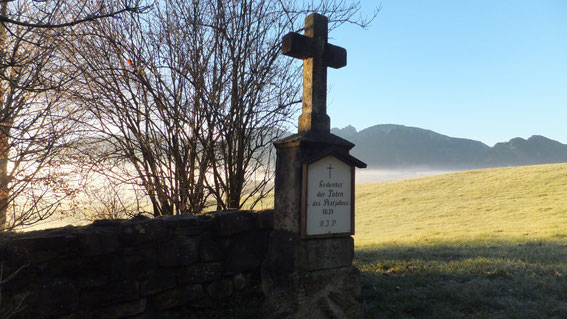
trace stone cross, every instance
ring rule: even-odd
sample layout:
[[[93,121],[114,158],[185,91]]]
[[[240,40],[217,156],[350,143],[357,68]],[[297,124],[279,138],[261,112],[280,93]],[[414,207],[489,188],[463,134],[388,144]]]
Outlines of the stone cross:
[[[263,310],[266,319],[287,318],[361,318],[360,297],[360,272],[353,266],[354,248],[354,167],[366,167],[364,163],[348,154],[354,144],[330,133],[330,119],[326,112],[327,67],[339,68],[346,65],[346,50],[328,43],[328,21],[326,17],[312,13],[305,20],[305,34],[289,33],[282,40],[282,54],[303,60],[303,112],[299,119],[299,134],[295,134],[275,142],[276,154],[273,229],[269,236],[268,252],[262,267],[262,286],[266,299]],[[340,202],[340,207],[330,206]]]
[[[328,43],[328,19],[324,16],[314,13],[306,17],[305,22],[305,35],[292,32],[287,34],[282,41],[282,54],[303,60],[303,98],[302,113],[299,118],[298,129],[300,133],[305,133],[311,131],[326,133],[330,133],[330,119],[326,112],[327,76],[327,67],[340,68],[346,66],[347,53],[345,49]]]

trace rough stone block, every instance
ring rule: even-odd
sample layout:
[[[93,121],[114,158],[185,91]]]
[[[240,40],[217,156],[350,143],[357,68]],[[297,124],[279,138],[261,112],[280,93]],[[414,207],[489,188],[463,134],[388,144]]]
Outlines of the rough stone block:
[[[155,250],[151,249],[140,249],[125,255],[117,255],[113,257],[111,265],[112,268],[111,273],[111,277],[115,279],[137,279],[145,277],[151,274],[158,269],[158,264],[154,254],[155,254]]]
[[[176,215],[166,216],[161,216],[155,219],[164,221],[168,226],[176,231],[181,231],[181,233],[187,233],[196,234],[201,232],[208,227],[202,227],[208,225],[209,218],[205,216],[197,216],[189,213],[187,214]]]
[[[100,219],[98,220],[94,220],[90,226],[96,228],[116,229],[120,227],[120,225],[124,222],[128,222],[127,220],[123,219]]]
[[[245,276],[241,273],[237,273],[239,274],[234,275],[232,279],[233,283],[233,286],[235,290],[239,291],[245,288],[247,284]]]
[[[171,244],[161,248],[158,252],[159,260],[159,265],[169,267],[176,266],[189,265],[199,260],[199,239],[197,238],[179,237],[175,242],[171,242]]]
[[[154,219],[149,220],[135,221],[130,221],[122,224],[120,230],[120,238],[123,243],[127,243],[129,245],[133,245],[149,243],[154,243],[167,240],[169,237],[169,231],[166,221]]]
[[[354,242],[352,237],[344,237],[302,240],[297,233],[293,233],[284,231],[273,231],[270,235],[270,240],[269,251],[266,257],[265,268],[274,273],[273,276],[278,277],[280,273],[284,275],[296,272],[303,272],[351,266],[354,255]]]
[[[71,256],[55,260],[43,265],[42,270],[44,275],[52,277],[63,277],[63,276],[76,278],[79,277],[91,277],[106,276],[110,274],[111,270],[111,257],[108,256],[100,255],[101,256],[85,257],[78,256],[74,257]]]
[[[110,282],[110,276],[104,276],[101,275],[97,276],[81,278],[77,279],[78,286],[81,288],[85,288],[88,289],[93,288],[97,288],[105,286]]]
[[[140,291],[143,296],[151,295],[168,289],[174,288],[176,285],[176,277],[174,273],[170,271],[160,271],[151,274],[147,279],[142,281],[140,287]]]
[[[33,305],[34,309],[29,309],[32,313],[40,316],[41,317],[49,317],[58,316],[72,312],[78,309],[79,305],[79,291],[74,283],[70,281],[58,279],[55,279],[44,285],[38,289],[30,290],[30,295],[24,300],[24,304]],[[24,312],[25,318],[29,315]]]
[[[19,251],[19,256],[18,264],[33,264],[50,263],[56,261],[64,256],[61,255],[59,251],[55,250],[43,250],[35,251],[32,250],[28,251]]]
[[[271,277],[277,278],[281,274],[286,275],[295,272],[294,263],[296,241],[300,240],[298,234],[290,232],[278,230],[273,230],[269,236],[269,241],[268,252],[266,255],[263,267],[263,272],[269,272]]]
[[[361,294],[360,287],[360,272],[353,266],[342,268],[305,273],[298,273],[289,276],[289,284],[279,286],[268,294],[264,308],[264,318],[286,318],[290,317],[299,318],[361,318],[360,299]]]
[[[273,222],[274,210],[272,209],[268,209],[260,211],[259,211],[255,213],[256,221],[256,227],[259,229],[264,229],[269,230],[273,229]]]
[[[68,251],[73,247],[76,252],[77,244],[77,236],[70,234],[56,234],[50,235],[49,233],[39,232],[31,232],[25,237],[19,238],[12,243],[13,250],[24,249],[31,252],[40,251]]]
[[[152,305],[159,310],[165,310],[189,304],[192,301],[201,298],[205,296],[203,288],[200,284],[194,284],[190,285],[169,290],[154,296],[152,299]]]
[[[223,267],[221,263],[200,263],[189,267],[182,271],[179,277],[179,282],[184,283],[201,283],[208,282],[220,279],[223,273]]]
[[[223,260],[226,255],[225,251],[222,245],[217,241],[213,240],[209,238],[203,238],[200,243],[199,252],[200,260],[204,262],[209,262]]]
[[[92,308],[97,308],[121,303],[135,300],[140,297],[139,290],[139,282],[132,280],[111,283],[106,286],[84,291],[80,297],[80,302],[81,306],[87,309]]]
[[[116,252],[120,247],[119,237],[118,233],[112,232],[105,232],[97,231],[93,228],[87,233],[83,233],[80,239],[80,251],[83,256],[93,256],[110,254]]]
[[[230,279],[222,279],[211,283],[207,286],[206,290],[208,295],[215,299],[223,299],[227,298],[231,296],[233,292],[233,281]]]
[[[22,264],[26,261],[22,259],[22,254],[17,253],[12,246],[12,241],[9,241],[11,237],[5,236],[7,235],[0,231],[0,262],[4,264],[7,262],[19,264]]]
[[[33,264],[36,263],[47,262],[78,251],[79,244],[76,236],[72,235],[59,234],[55,235],[48,235],[38,231],[37,233],[20,238],[12,241],[10,249],[13,254],[18,255],[25,259],[25,262]]]
[[[254,214],[249,211],[232,211],[228,212],[214,212],[213,215],[214,217],[213,222],[212,231],[214,235],[222,237],[229,236],[251,230],[255,225],[255,218]]]
[[[147,299],[141,299],[134,301],[125,303],[102,309],[96,312],[96,318],[106,318],[110,319],[117,318],[124,318],[137,315],[142,313],[146,310]]]
[[[226,259],[225,267],[225,271],[234,273],[253,270],[261,266],[268,248],[268,234],[263,231],[257,231],[253,232],[250,232],[234,238]]]
[[[330,269],[341,267],[346,267],[351,266],[354,256],[354,239],[350,237],[344,237],[320,239],[314,239],[298,241],[295,252],[295,264],[297,272],[305,272],[317,270]]]

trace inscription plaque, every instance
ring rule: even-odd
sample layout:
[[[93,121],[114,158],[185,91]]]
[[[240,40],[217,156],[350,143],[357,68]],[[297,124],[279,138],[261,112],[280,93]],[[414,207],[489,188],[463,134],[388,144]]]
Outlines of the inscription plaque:
[[[336,158],[335,156],[330,155],[303,166],[302,222],[301,227],[302,237],[326,237],[349,236],[354,234],[354,166],[348,164]]]

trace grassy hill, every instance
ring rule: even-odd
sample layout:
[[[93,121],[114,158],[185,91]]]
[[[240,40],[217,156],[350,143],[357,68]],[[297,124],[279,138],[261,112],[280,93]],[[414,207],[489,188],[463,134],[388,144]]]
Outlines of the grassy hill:
[[[357,246],[364,246],[389,242],[403,243],[428,240],[463,240],[502,239],[567,238],[567,164],[544,165],[474,170],[414,179],[374,183],[356,184],[356,234],[355,238]]]
[[[477,170],[406,180],[356,185],[356,253],[355,262],[361,271],[364,318],[567,318],[567,164],[547,165]]]

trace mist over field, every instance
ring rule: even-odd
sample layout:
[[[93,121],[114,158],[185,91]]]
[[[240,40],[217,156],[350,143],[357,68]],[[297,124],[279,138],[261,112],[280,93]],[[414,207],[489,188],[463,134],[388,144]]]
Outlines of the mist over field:
[[[444,174],[456,171],[457,170],[446,169],[448,170],[432,169],[423,167],[421,168],[416,167],[412,168],[408,168],[386,169],[375,169],[369,168],[356,170],[356,177],[355,182],[358,183],[379,182],[384,181],[397,180],[423,177],[427,176]]]

